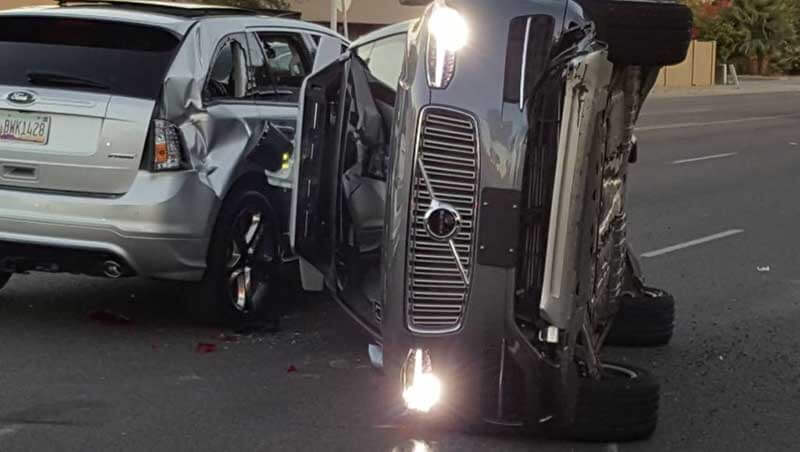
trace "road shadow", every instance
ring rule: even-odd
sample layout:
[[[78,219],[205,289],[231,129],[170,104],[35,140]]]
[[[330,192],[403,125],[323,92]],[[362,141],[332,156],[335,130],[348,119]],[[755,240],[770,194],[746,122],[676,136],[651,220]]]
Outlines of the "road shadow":
[[[27,275],[15,275],[7,287],[0,291],[0,325],[24,323],[32,327],[37,325],[78,329],[84,328],[129,329],[140,331],[153,330],[179,330],[207,335],[212,331],[228,334],[235,331],[215,323],[201,322],[192,317],[187,306],[186,286],[179,283],[139,278],[129,278],[117,280],[57,274],[32,273]],[[273,300],[284,324],[288,321],[292,328],[297,328],[303,318],[320,316],[328,303],[328,297],[322,293],[304,292],[297,281],[289,281]]]

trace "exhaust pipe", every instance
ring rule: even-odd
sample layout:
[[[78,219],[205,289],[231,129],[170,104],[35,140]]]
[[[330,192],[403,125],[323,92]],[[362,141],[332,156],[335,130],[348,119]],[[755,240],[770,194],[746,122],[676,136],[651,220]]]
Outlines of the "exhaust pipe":
[[[118,262],[114,261],[106,261],[104,264],[104,275],[109,278],[116,279],[122,276],[122,266]]]

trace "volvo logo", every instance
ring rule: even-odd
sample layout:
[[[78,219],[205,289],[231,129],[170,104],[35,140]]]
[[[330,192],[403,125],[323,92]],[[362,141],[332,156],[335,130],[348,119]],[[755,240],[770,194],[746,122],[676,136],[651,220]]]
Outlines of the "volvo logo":
[[[443,242],[447,242],[457,235],[461,226],[461,218],[458,212],[452,205],[435,200],[434,199],[424,216],[424,226],[429,235],[435,240]]]
[[[36,99],[35,94],[25,91],[16,91],[11,93],[7,96],[7,100],[12,103],[19,104],[29,104],[33,103]]]

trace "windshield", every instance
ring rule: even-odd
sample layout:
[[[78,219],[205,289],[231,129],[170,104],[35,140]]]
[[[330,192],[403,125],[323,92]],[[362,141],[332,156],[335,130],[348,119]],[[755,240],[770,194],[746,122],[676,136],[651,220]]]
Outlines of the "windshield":
[[[130,24],[79,19],[9,17],[0,19],[0,53],[4,60],[0,68],[0,84],[26,87],[41,86],[63,87],[69,89],[97,91],[124,96],[153,99],[158,96],[164,77],[179,43],[179,39],[168,31],[156,28]]]

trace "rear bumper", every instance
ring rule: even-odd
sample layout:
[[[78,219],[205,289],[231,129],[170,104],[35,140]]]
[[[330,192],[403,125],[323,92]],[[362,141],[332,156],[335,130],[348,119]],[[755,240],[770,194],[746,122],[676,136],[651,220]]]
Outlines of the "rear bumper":
[[[17,191],[0,189],[0,243],[5,244],[5,254],[11,253],[15,256],[1,256],[7,261],[11,258],[21,261],[37,258],[41,263],[41,248],[65,251],[58,255],[113,257],[129,268],[131,274],[156,278],[193,281],[202,278],[206,265],[206,252],[220,202],[214,193],[200,181],[194,172],[155,174],[141,171],[127,194],[114,198],[100,198]],[[73,271],[65,268],[50,267],[54,271]]]

